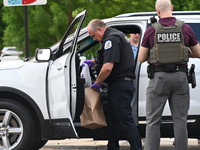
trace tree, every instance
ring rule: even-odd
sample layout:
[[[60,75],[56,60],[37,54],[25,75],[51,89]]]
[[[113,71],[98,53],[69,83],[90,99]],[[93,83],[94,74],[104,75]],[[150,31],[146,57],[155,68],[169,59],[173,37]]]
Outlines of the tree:
[[[1,9],[0,14],[0,38],[1,36],[0,41],[0,50],[2,50],[3,46],[3,40],[2,39],[3,35],[3,31],[5,28],[5,24],[2,20],[2,13],[3,1],[0,1],[0,11]]]
[[[195,10],[199,10],[200,6],[200,0],[172,0],[172,4],[174,5],[174,10],[177,11],[186,11]]]
[[[47,5],[39,6],[28,6],[28,15],[29,21],[28,19],[29,38],[30,56],[33,56],[35,52],[35,49],[39,47],[48,47],[55,43],[61,39],[70,22],[72,21],[74,16],[77,15],[78,11],[73,11],[71,10],[76,10],[80,7],[81,3],[78,1],[72,5],[72,2],[68,0],[69,1],[56,0],[52,0],[47,3]],[[4,7],[3,10],[4,10],[3,15],[3,19],[7,25],[4,31],[5,33],[4,38],[3,36],[4,45],[7,46],[14,45],[20,50],[26,49],[25,48],[24,23],[24,7],[19,6],[17,7]]]
[[[149,0],[93,0],[49,0],[46,5],[36,6],[28,6],[29,30],[29,52],[30,56],[33,56],[36,48],[43,47],[48,47],[59,41],[62,37],[70,23],[77,14],[82,11],[87,9],[88,14],[84,23],[84,26],[86,26],[90,20],[95,18],[102,19],[112,17],[124,13],[138,12],[142,12],[155,11],[155,1]],[[25,49],[24,23],[24,7],[3,7],[3,11],[1,11],[3,18],[2,18],[6,25],[4,29],[3,42],[3,46],[16,46],[20,50]],[[198,10],[200,4],[200,0],[172,0],[172,4],[175,6],[175,10]],[[0,23],[2,26],[2,21]],[[1,27],[0,32],[1,34]]]

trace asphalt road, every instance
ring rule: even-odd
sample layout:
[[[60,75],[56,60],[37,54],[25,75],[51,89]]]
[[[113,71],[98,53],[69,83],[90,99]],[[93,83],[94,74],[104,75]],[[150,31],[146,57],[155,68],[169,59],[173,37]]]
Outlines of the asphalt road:
[[[67,139],[65,140],[55,140],[48,141],[46,145],[41,149],[39,150],[106,150],[106,147],[107,141],[94,141],[91,139]],[[167,139],[161,139],[160,150],[175,150],[173,143],[173,139],[169,139],[165,138]],[[198,144],[198,140],[196,139],[189,139],[188,142],[188,150],[200,150],[200,144]],[[129,144],[125,141],[120,141],[120,150],[128,150],[130,149]],[[143,144],[144,147],[144,141],[142,144]]]

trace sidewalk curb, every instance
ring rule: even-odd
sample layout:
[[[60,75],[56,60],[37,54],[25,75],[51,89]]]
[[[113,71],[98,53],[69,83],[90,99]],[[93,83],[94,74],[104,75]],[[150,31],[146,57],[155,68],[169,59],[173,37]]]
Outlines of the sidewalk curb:
[[[67,139],[63,140],[52,140],[48,141],[44,147],[39,150],[106,150],[107,148],[107,141],[105,140],[99,141],[95,141],[92,139]],[[160,148],[159,150],[175,150],[175,146],[173,144],[174,139],[170,139],[168,138],[166,139],[161,139]],[[198,140],[196,139],[189,139],[188,146],[188,150],[200,150],[200,144],[198,144]],[[128,142],[126,140],[122,140],[119,144],[120,144],[120,150],[130,150],[130,146]],[[144,140],[142,143],[143,148],[144,150]]]
[[[64,149],[62,150],[106,150],[107,148],[108,147],[104,145],[100,146],[84,146],[86,145],[82,146],[77,146],[73,145],[75,146],[58,146],[54,147],[50,146],[46,146],[43,148],[51,148],[52,150],[56,149],[57,150],[61,149],[60,150]],[[120,146],[120,150],[128,150],[131,148],[128,146]]]
[[[79,146],[73,145],[75,146],[46,146],[42,147],[45,149],[60,150],[103,150],[107,149],[107,146],[103,145],[101,146],[102,145],[96,146],[88,146],[82,145],[84,146]],[[160,150],[173,150],[176,148],[173,146],[166,145],[161,145],[160,148]],[[200,148],[200,146],[188,146],[188,150],[199,150]],[[120,150],[130,150],[130,146],[126,145],[128,146],[120,146]]]

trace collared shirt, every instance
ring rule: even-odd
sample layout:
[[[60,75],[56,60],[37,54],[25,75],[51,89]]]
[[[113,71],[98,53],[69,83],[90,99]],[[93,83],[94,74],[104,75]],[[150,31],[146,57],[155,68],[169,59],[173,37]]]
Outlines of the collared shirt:
[[[135,61],[137,54],[138,50],[138,46],[131,45],[133,51],[134,59]]]
[[[133,53],[129,42],[124,33],[114,28],[108,27],[105,32],[102,41],[102,45],[101,50],[99,50],[98,58],[97,60],[98,68],[99,72],[101,68],[104,63],[113,62],[114,62],[114,66],[109,76],[105,81],[106,82],[111,82],[119,78],[126,77],[133,77],[134,79],[134,64]]]
[[[198,44],[198,40],[196,38],[192,29],[188,24],[184,24],[182,28],[182,32],[184,37],[184,45],[188,47],[191,46],[196,46],[194,45]],[[141,46],[148,48],[150,48],[151,49],[154,45],[154,41],[155,31],[153,27],[151,25],[150,28],[149,26],[145,32]],[[165,18],[161,18],[159,21],[159,23],[163,26],[174,26],[177,19],[174,17],[169,17]]]

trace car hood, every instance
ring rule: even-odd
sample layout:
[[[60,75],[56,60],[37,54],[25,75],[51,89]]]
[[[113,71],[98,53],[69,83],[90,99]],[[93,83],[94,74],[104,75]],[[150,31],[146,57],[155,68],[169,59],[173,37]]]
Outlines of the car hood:
[[[17,60],[19,61],[12,61],[8,62],[10,61],[4,62],[0,62],[0,70],[6,70],[13,69],[17,69],[23,66],[25,62],[21,60]]]

